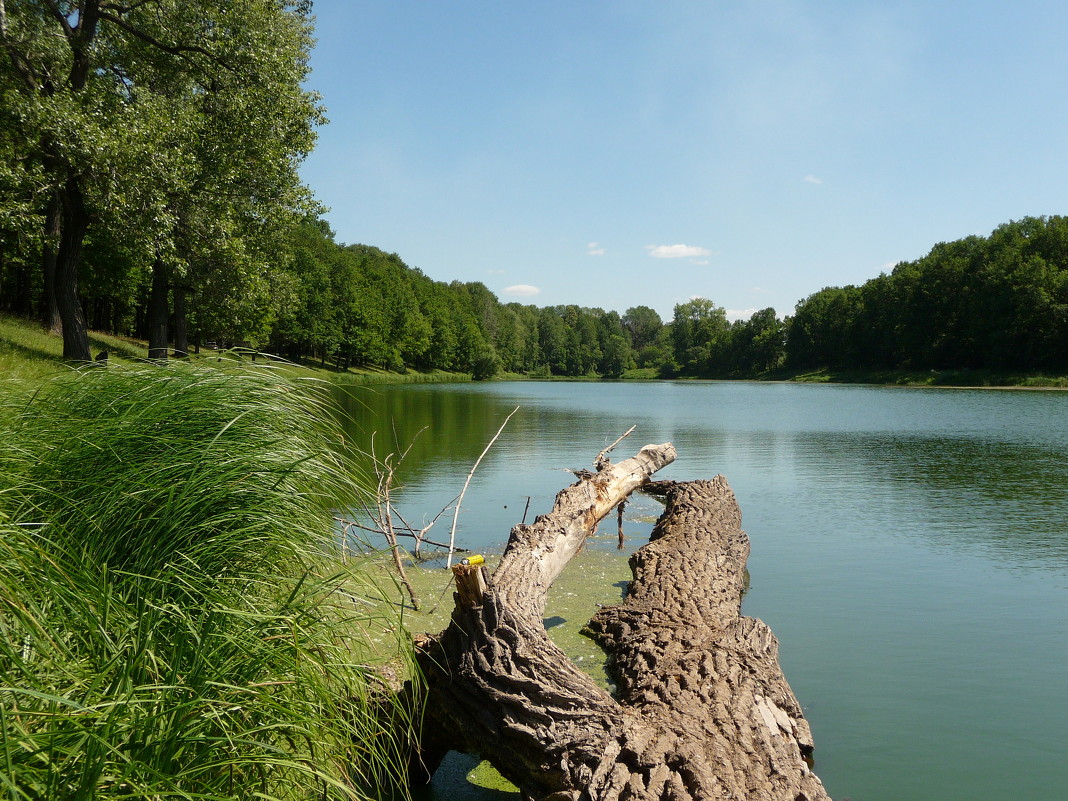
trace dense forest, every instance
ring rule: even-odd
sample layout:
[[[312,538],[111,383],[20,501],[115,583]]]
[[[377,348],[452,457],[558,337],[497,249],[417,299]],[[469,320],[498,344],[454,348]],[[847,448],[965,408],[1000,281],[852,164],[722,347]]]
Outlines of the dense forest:
[[[669,321],[647,306],[630,307],[623,313],[573,305],[545,307],[501,302],[484,284],[434,281],[395,255],[370,246],[338,244],[324,220],[308,216],[290,222],[259,270],[246,273],[242,292],[224,293],[208,273],[168,286],[171,310],[182,295],[192,344],[175,341],[173,351],[186,351],[201,342],[239,343],[296,360],[311,360],[330,367],[371,366],[394,370],[441,369],[487,378],[503,371],[534,376],[619,376],[636,367],[652,369],[660,377],[740,378],[819,368],[929,370],[976,369],[1054,372],[1068,370],[1068,217],[1028,218],[1000,226],[988,237],[975,236],[935,246],[928,254],[858,286],[825,288],[802,300],[791,317],[780,319],[770,307],[743,321],[728,322],[725,310],[704,297],[677,304]],[[119,260],[107,244],[89,237],[82,260],[81,302],[90,328],[147,338],[155,274],[154,261]],[[47,315],[41,253],[26,236],[22,248],[5,248],[0,263],[0,310],[25,316]]]
[[[924,258],[898,264],[891,273],[881,275],[861,285],[824,289],[801,301],[788,327],[787,352],[790,363],[799,366],[930,369],[969,368],[1047,372],[1068,370],[1068,217],[1028,217],[999,226],[987,237],[975,236],[936,245]]]
[[[66,359],[90,360],[86,329],[146,338],[152,359],[186,354],[209,342],[241,345],[334,367],[435,368],[488,378],[502,371],[538,376],[621,376],[635,367],[662,377],[752,377],[813,368],[1065,371],[1068,366],[1068,221],[1062,217],[1027,218],[1002,225],[991,234],[936,245],[929,254],[858,286],[825,288],[800,301],[793,315],[782,320],[771,307],[731,323],[722,307],[703,297],[678,304],[670,321],[640,304],[621,313],[571,305],[544,308],[500,301],[483,283],[437,282],[376,246],[339,244],[297,171],[325,117],[317,96],[303,87],[312,32],[309,3],[205,0],[192,15],[178,2],[120,3],[88,1],[0,5],[0,311],[38,319],[63,338]]]

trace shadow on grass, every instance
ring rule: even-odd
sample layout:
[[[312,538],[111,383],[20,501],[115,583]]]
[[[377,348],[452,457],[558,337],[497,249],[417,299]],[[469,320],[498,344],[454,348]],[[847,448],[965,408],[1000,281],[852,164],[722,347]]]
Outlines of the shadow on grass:
[[[133,360],[147,360],[147,348],[118,339],[112,338],[104,338],[97,334],[90,333],[88,338],[91,350],[94,354],[105,350],[112,354]]]
[[[60,364],[65,363],[62,353],[62,341],[60,336],[48,332],[32,321],[0,314],[0,352],[30,361],[44,361]],[[120,337],[91,332],[87,335],[91,354],[96,355],[105,350],[112,355],[132,360],[144,360],[147,356],[147,349],[138,343],[125,341]]]
[[[7,352],[26,359],[35,360],[45,360],[60,363],[64,362],[61,355],[39,348],[25,345],[4,337],[0,334],[0,352]]]

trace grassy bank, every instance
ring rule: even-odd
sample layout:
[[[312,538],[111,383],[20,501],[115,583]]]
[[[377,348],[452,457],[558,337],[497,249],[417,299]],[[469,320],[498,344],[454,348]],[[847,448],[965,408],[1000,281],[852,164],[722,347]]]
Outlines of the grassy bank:
[[[1005,371],[979,370],[921,370],[917,371],[897,370],[853,370],[824,368],[819,370],[780,372],[766,376],[764,380],[782,380],[806,383],[842,383],[924,387],[1046,388],[1051,389],[1068,388],[1068,376],[1056,376],[1037,374],[1023,374]]]
[[[37,380],[68,370],[62,359],[62,340],[60,336],[47,332],[40,326],[24,319],[0,315],[0,377],[27,380]],[[144,360],[147,356],[147,345],[140,341],[101,334],[92,333],[89,338],[92,354],[107,350],[110,356],[120,360]]]
[[[50,333],[34,322],[0,314],[0,377],[35,381],[68,369],[62,358],[62,340],[60,336]],[[365,384],[442,383],[471,381],[470,374],[436,370],[422,371],[413,369],[400,373],[372,368],[350,368],[346,370],[336,370],[313,361],[290,362],[271,358],[267,360],[257,353],[253,362],[253,351],[244,349],[222,352],[202,349],[200,354],[190,355],[188,362],[212,362],[222,357],[263,365],[269,363],[295,377],[320,379],[340,383]],[[89,338],[92,354],[108,351],[110,362],[137,363],[147,360],[148,349],[146,341],[91,332]]]
[[[333,520],[336,504],[354,504],[361,484],[337,455],[328,413],[276,371],[175,364],[71,370],[16,348],[13,363],[39,362],[30,390],[17,381],[0,386],[0,425],[6,433],[0,468],[0,784],[12,799],[91,798],[286,799],[375,797],[371,785],[399,774],[396,743],[382,735],[370,696],[377,682],[367,666],[376,646],[359,632],[394,632],[396,617],[364,603],[364,572],[342,567]],[[389,652],[404,655],[408,648],[394,640]]]

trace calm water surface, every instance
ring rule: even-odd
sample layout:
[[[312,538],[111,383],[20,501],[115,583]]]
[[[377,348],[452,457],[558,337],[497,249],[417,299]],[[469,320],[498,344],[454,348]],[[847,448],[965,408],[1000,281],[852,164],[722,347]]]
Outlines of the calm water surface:
[[[647,442],[674,442],[679,460],[659,475],[685,480],[725,474],[738,497],[752,549],[745,613],[766,620],[780,639],[783,670],[808,715],[816,740],[816,768],[833,798],[860,801],[935,799],[1062,801],[1068,792],[1068,393],[703,382],[623,383],[506,383],[356,389],[345,400],[366,448],[372,431],[378,454],[413,445],[400,473],[404,513],[414,522],[429,518],[458,494],[469,468],[510,411],[520,408],[472,481],[460,517],[458,543],[478,549],[500,549],[531,497],[528,518],[548,510],[555,492],[572,480],[565,468],[588,466],[597,452],[631,426],[638,429],[619,450],[621,459]],[[637,546],[660,507],[640,498],[628,507],[628,532]],[[434,532],[447,538],[449,525],[440,522]]]

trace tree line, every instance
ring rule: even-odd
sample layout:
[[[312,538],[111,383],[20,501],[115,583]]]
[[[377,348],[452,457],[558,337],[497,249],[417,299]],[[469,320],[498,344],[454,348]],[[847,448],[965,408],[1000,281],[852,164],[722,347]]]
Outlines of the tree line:
[[[673,363],[665,363],[662,373],[719,378],[760,376],[782,369],[916,370],[977,369],[997,371],[1055,372],[1068,370],[1068,217],[1043,215],[1004,223],[986,237],[975,235],[934,246],[928,254],[916,260],[898,263],[891,272],[881,274],[859,286],[827,287],[799,301],[792,316],[779,320],[772,309],[760,310],[747,321],[728,323],[724,310],[702,297],[677,306],[670,326]]]
[[[396,255],[371,246],[338,244],[325,221],[309,218],[293,231],[291,259],[282,269],[285,297],[264,336],[263,348],[293,359],[315,359],[337,367],[372,366],[395,370],[411,368],[469,372],[476,378],[488,378],[501,371],[542,376],[619,376],[643,361],[660,366],[665,328],[657,311],[639,306],[624,313],[573,305],[546,307],[501,302],[482,282],[434,281]]]
[[[1047,372],[1068,370],[1068,217],[1057,216],[1025,218],[998,226],[988,237],[974,236],[935,245],[924,258],[900,263],[888,274],[882,274],[859,286],[825,288],[801,301],[788,325],[787,360],[795,367],[887,368],[932,370],[961,368]]]
[[[504,372],[540,377],[579,376],[620,377],[636,367],[658,377],[748,378],[809,369],[980,369],[1046,372],[1068,370],[1068,217],[1027,218],[1000,226],[988,237],[973,236],[936,246],[921,259],[902,263],[862,285],[824,288],[799,302],[792,316],[780,319],[773,308],[761,309],[745,320],[730,322],[724,309],[705,297],[677,304],[669,321],[647,306],[629,307],[624,313],[575,305],[539,306],[502,302],[482,282],[434,281],[396,255],[371,246],[338,244],[325,220],[309,215],[289,224],[266,265],[259,292],[226,294],[187,288],[188,298],[186,313],[195,340],[242,344],[298,361],[307,359],[334,368],[433,369],[469,373],[479,380]],[[83,257],[84,308],[93,328],[112,333],[144,336],[155,275],[153,270],[130,270],[116,282],[115,253],[93,241]],[[45,299],[35,262],[6,255],[0,266],[0,309],[26,314]]]

